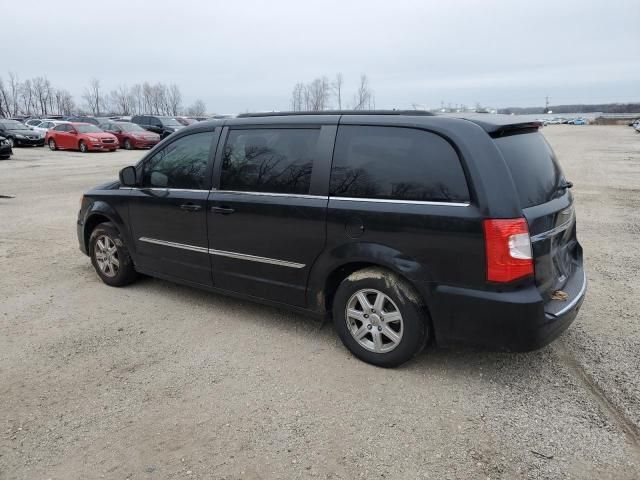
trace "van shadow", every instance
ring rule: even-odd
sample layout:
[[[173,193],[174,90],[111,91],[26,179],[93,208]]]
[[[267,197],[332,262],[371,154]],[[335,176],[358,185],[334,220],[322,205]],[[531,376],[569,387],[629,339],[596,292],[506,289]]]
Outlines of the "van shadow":
[[[275,307],[182,285],[159,279],[144,276],[126,289],[160,295],[173,301],[190,305],[197,304],[213,311],[220,310],[233,313],[235,321],[242,322],[247,328],[266,327],[279,330],[283,333],[307,338],[311,344],[323,343],[332,351],[337,344],[343,348],[331,320],[321,320],[282,308]],[[501,383],[514,381],[519,382],[535,373],[553,368],[551,364],[555,354],[550,346],[531,352],[501,352],[463,345],[444,347],[432,343],[413,359],[396,369],[404,374],[423,376],[426,371],[477,377],[479,375],[495,379]]]

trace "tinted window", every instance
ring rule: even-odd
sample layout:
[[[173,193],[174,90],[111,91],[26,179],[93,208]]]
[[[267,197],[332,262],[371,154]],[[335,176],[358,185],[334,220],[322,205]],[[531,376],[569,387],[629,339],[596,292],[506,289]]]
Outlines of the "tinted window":
[[[173,118],[164,117],[160,119],[156,119],[158,123],[158,125],[162,125],[172,127],[179,127],[184,126],[180,123],[174,118]]]
[[[330,186],[331,196],[428,201],[468,201],[469,195],[465,177],[458,156],[450,144],[440,136],[420,130],[394,127],[340,126],[335,147]]]
[[[557,189],[564,177],[551,148],[541,133],[516,134],[495,139],[495,142],[500,150],[509,168],[519,196],[522,208],[545,203],[563,194],[564,190]]]
[[[207,183],[205,178],[213,136],[213,132],[204,132],[183,137],[166,146],[143,165],[142,187],[159,187],[193,189],[205,189]]]
[[[103,130],[100,129],[96,126],[92,124],[80,124],[76,126],[76,130],[81,133],[99,133]]]
[[[60,131],[64,132],[65,131],[69,131],[70,127],[68,124],[60,124],[53,129],[56,131]]]
[[[230,130],[224,151],[221,181],[221,188],[229,190],[271,192],[278,193],[307,194],[309,190],[313,160],[319,135],[321,129],[257,129],[253,130]]]

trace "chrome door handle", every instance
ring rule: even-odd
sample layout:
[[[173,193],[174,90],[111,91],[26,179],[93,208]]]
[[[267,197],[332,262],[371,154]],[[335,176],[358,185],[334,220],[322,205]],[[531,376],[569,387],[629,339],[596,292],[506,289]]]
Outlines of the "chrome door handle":
[[[180,205],[180,209],[190,212],[200,211],[203,208],[199,205],[194,204],[190,203]]]
[[[233,213],[234,213],[234,209],[233,208],[223,207],[217,207],[215,206],[210,208],[210,212],[226,215]]]

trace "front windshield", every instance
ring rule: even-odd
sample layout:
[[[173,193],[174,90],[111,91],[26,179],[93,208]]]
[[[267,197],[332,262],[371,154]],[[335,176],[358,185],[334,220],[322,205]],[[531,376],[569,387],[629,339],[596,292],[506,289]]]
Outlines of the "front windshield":
[[[162,118],[161,120],[164,126],[173,126],[182,127],[183,125],[179,123],[176,119],[172,118]]]
[[[123,131],[128,132],[133,132],[144,131],[146,130],[136,124],[130,123],[119,123],[121,124],[117,124]]]
[[[76,130],[80,133],[100,133],[103,131],[94,125],[84,124],[80,125],[75,125]]]

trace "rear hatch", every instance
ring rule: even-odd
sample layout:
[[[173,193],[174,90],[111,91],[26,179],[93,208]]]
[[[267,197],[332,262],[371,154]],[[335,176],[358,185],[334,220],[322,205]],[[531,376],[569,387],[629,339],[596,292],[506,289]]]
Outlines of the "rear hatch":
[[[584,276],[582,268],[582,251],[576,236],[575,214],[570,187],[559,165],[552,149],[542,134],[535,128],[518,130],[502,136],[494,136],[494,140],[510,170],[519,198],[524,216],[529,226],[534,262],[536,286],[547,303],[547,313],[557,314],[566,303],[579,296],[584,286]]]

